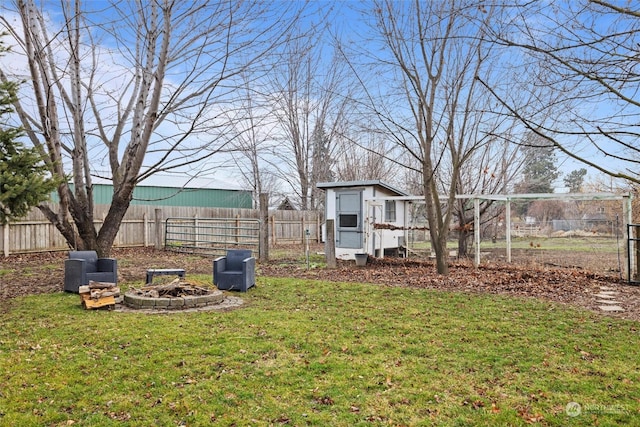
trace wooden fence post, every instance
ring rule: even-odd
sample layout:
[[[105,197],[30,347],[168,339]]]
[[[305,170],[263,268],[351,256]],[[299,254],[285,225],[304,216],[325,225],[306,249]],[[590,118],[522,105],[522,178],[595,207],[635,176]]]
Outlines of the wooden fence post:
[[[199,233],[199,218],[198,214],[194,214],[194,224],[193,239],[193,243],[194,247],[196,247],[200,244],[198,244],[200,238]]]
[[[335,236],[334,219],[327,219],[325,225],[326,230],[325,253],[327,268],[337,268],[337,263],[335,253]]]
[[[264,261],[269,260],[269,232],[268,230],[269,226],[268,203],[268,193],[261,193],[259,196],[260,220],[259,225],[260,229],[259,234],[260,234],[259,239],[260,239],[259,246],[259,260]]]
[[[275,213],[270,217],[271,227],[272,239],[271,241],[273,242],[274,246],[277,244],[277,233],[276,226]]]
[[[156,208],[155,211],[155,249],[163,249],[163,214],[162,209]]]
[[[142,219],[143,221],[143,247],[147,247],[149,246],[148,225],[148,220],[147,213],[145,212]]]
[[[9,256],[10,252],[9,231],[9,223],[8,223],[4,225],[3,226],[3,246],[4,256],[7,257]]]
[[[236,214],[235,219],[235,241],[236,247],[240,242],[239,238],[240,230],[240,215],[238,214]]]

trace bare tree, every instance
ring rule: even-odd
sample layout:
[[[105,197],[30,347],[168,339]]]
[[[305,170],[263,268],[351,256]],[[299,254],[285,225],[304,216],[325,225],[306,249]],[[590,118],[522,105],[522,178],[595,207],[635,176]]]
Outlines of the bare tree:
[[[538,2],[527,2],[509,9],[509,19],[504,26],[495,26],[493,36],[497,43],[511,49],[512,66],[518,68],[526,83],[519,89],[537,93],[535,97],[528,97],[526,104],[512,98],[513,88],[504,88],[482,81],[500,103],[527,128],[567,155],[601,172],[640,184],[638,165],[640,161],[640,147],[637,143],[640,132],[640,101],[637,95],[640,81],[638,66],[638,45],[640,41],[640,12],[619,2],[600,0],[582,0],[551,5]]]
[[[331,169],[340,149],[338,136],[345,133],[346,118],[348,114],[349,90],[347,70],[339,55],[327,54],[329,47],[319,44],[322,40],[322,32],[307,31],[291,38],[280,54],[281,64],[271,75],[270,80],[272,96],[273,110],[279,124],[279,144],[273,156],[280,158],[280,177],[289,184],[296,194],[301,210],[317,208],[320,193],[316,188],[316,183],[331,180]]]
[[[260,199],[260,194],[265,193],[268,188],[268,194],[277,193],[275,169],[273,165],[274,160],[269,157],[269,153],[273,152],[274,139],[273,132],[275,125],[271,106],[259,89],[260,85],[253,81],[249,75],[243,73],[243,84],[237,89],[240,94],[236,103],[238,108],[226,112],[229,122],[233,124],[234,141],[229,145],[229,150],[233,163],[235,172],[241,176],[243,181],[252,189],[254,202],[258,203]]]
[[[271,9],[264,3],[237,1],[180,2],[161,0],[147,3],[114,1],[109,4],[63,0],[52,11],[58,21],[49,17],[43,7],[33,0],[16,0],[14,10],[4,10],[0,22],[15,41],[14,50],[20,53],[28,67],[25,78],[29,81],[15,107],[31,143],[45,154],[51,175],[65,178],[58,188],[59,209],[56,213],[47,205],[38,206],[73,248],[97,250],[101,256],[108,255],[121,222],[129,206],[135,185],[156,172],[179,169],[195,170],[228,143],[227,123],[221,120],[219,112],[232,106],[237,75],[251,68],[259,72],[259,64],[285,36],[296,17],[283,3]],[[94,226],[92,183],[96,176],[112,180],[114,191],[108,214],[99,230]],[[0,78],[5,81],[17,73],[4,62],[0,67]]]
[[[336,180],[341,181],[376,180],[383,180],[387,182],[391,182],[395,181],[394,164],[385,157],[387,157],[386,142],[379,136],[371,135],[368,140],[360,142],[350,138],[343,142],[343,149],[336,160],[334,170]]]
[[[514,183],[523,166],[523,158],[520,151],[520,146],[509,142],[506,137],[509,133],[515,130],[512,125],[511,129],[506,129],[501,132],[501,138],[496,140],[490,139],[470,156],[469,160],[461,169],[458,179],[458,193],[479,195],[486,194],[507,194],[513,191]],[[454,215],[457,223],[456,230],[458,234],[458,256],[468,256],[468,247],[473,231],[474,209],[468,199],[457,199],[454,208]],[[496,207],[496,201],[481,199],[479,207],[479,211],[481,226],[492,222],[505,214],[502,205]]]
[[[372,58],[379,76],[387,82],[382,93],[374,94],[371,82],[364,82],[372,108],[378,116],[383,127],[399,148],[414,159],[421,181],[432,247],[436,255],[437,272],[448,275],[448,252],[446,247],[461,170],[470,159],[472,153],[488,141],[477,138],[479,132],[473,131],[475,123],[481,123],[482,115],[475,111],[474,100],[484,95],[476,77],[486,72],[491,46],[485,41],[485,33],[494,13],[476,2],[459,1],[399,2],[388,0],[374,1],[375,27],[382,53]]]

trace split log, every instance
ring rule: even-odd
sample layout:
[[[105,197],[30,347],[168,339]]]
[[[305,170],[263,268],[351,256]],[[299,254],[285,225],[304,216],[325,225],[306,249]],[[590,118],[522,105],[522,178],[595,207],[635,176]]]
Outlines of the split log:
[[[199,295],[204,295],[210,292],[210,289],[199,286],[193,285],[181,278],[177,278],[168,284],[158,285],[147,285],[139,289],[134,288],[131,290],[142,296],[155,298],[164,297],[177,297]]]
[[[120,295],[120,288],[118,287],[111,287],[113,288],[97,289],[91,289],[90,294],[91,298],[94,299],[98,299],[111,296],[116,297]]]
[[[104,307],[110,308],[115,307],[115,299],[113,296],[102,298],[96,300],[89,298],[82,301],[82,304],[85,309],[94,309]]]
[[[115,306],[115,297],[120,297],[120,288],[114,283],[90,281],[89,285],[79,286],[79,292],[82,306],[86,309],[94,309],[104,307],[111,308]]]
[[[176,287],[180,285],[180,280],[181,279],[177,278],[167,284],[162,285],[158,285],[146,286],[142,288],[143,291],[148,290],[155,290],[159,292],[160,294],[173,291]]]
[[[116,287],[116,283],[105,282],[89,281],[89,285],[88,285],[90,289],[101,289],[112,288]]]

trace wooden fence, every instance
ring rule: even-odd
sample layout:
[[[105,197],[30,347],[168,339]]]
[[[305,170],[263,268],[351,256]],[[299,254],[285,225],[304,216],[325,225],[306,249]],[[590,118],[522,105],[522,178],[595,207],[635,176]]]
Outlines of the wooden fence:
[[[143,206],[134,205],[127,212],[114,242],[114,247],[157,246],[163,244],[165,220],[171,217],[194,218],[228,218],[259,219],[259,210],[250,209],[226,208],[174,207]],[[69,249],[69,245],[59,232],[44,216],[39,210],[35,209],[25,218],[1,227],[0,249],[5,257],[11,254],[65,250]],[[270,246],[286,244],[301,244],[305,242],[305,234],[308,229],[310,241],[320,241],[322,217],[319,211],[270,211],[268,224],[269,242]],[[100,227],[110,205],[98,205],[95,209],[95,226]],[[55,212],[56,205],[52,204]]]

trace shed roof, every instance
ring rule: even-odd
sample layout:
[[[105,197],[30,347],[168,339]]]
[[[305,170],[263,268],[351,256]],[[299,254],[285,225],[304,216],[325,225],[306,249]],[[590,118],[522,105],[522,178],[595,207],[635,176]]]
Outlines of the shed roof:
[[[321,189],[345,188],[356,187],[362,187],[371,186],[383,188],[396,194],[399,196],[408,196],[409,194],[401,190],[395,188],[390,185],[379,180],[363,180],[359,181],[353,181],[331,182],[326,182],[318,183],[316,186]]]

